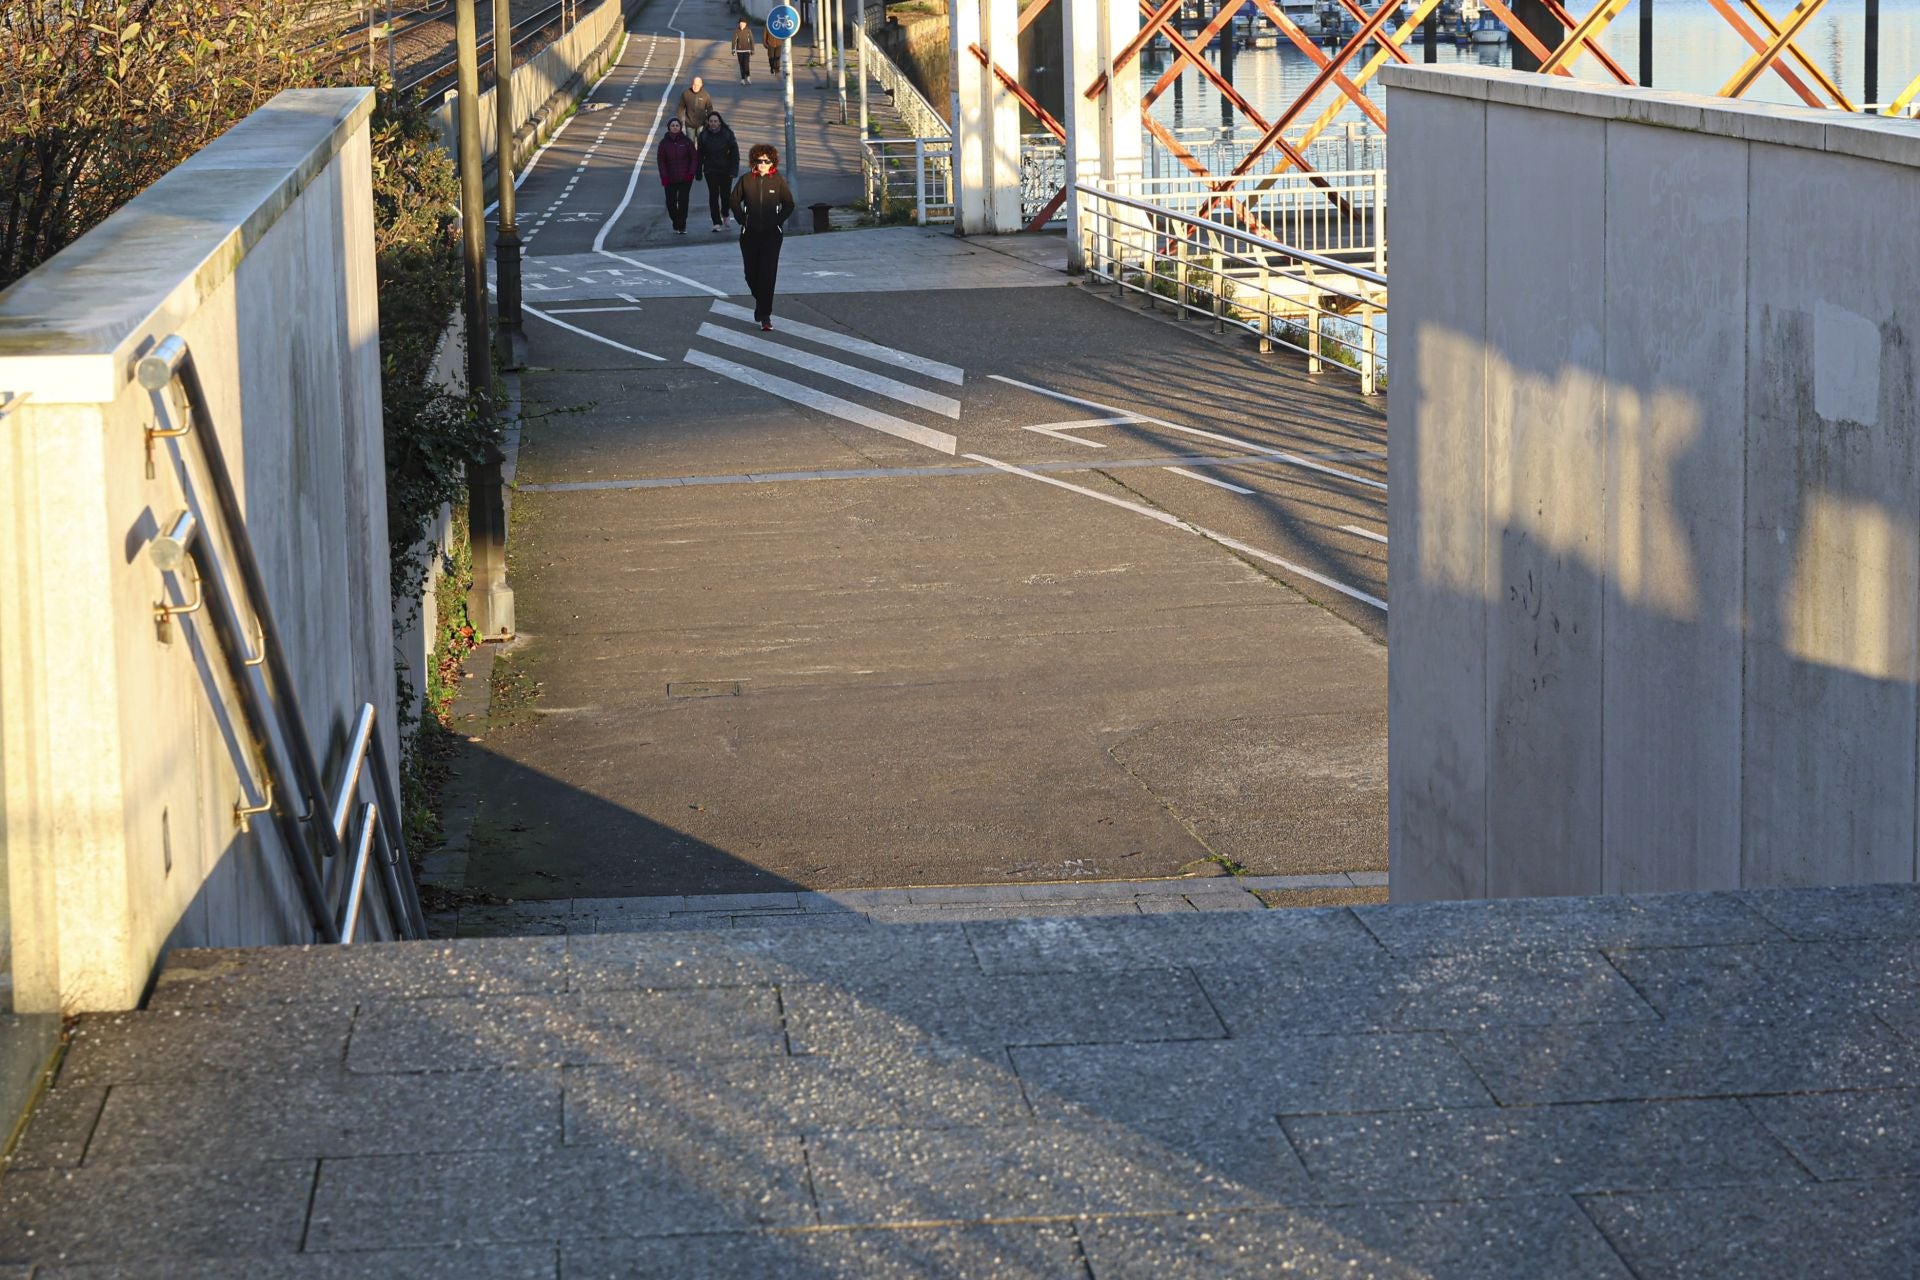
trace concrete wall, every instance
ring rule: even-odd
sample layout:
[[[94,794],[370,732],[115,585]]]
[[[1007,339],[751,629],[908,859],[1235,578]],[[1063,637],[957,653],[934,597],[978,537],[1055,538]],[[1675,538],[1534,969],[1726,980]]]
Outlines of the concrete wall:
[[[607,0],[578,19],[575,26],[512,72],[515,127],[515,167],[524,162],[558,124],[560,115],[578,99],[581,84],[589,84],[617,59],[623,42],[625,0]],[[494,91],[488,88],[481,96],[481,147],[484,160],[490,164],[498,154],[497,123]],[[434,115],[443,144],[450,153],[458,153],[457,94],[451,94]]]
[[[1391,875],[1396,900],[1915,880],[1917,735],[1920,726],[1920,218],[1920,126],[1484,70],[1389,69],[1392,280],[1390,734]]]
[[[160,441],[149,478],[144,437],[159,405],[131,379],[135,359],[171,333],[187,339],[203,377],[321,765],[332,776],[357,706],[374,702],[394,753],[394,642],[390,609],[368,127],[370,91],[344,89],[285,92],[0,297],[0,392],[22,398],[0,422],[0,733],[16,1003],[25,1012],[131,1008],[165,946],[298,942],[312,936],[286,857],[268,821],[238,832],[232,807],[259,779],[226,661],[204,614],[179,619],[167,644],[153,625],[156,600],[185,598],[192,585],[160,574],[145,552],[157,529],[183,506],[200,511],[203,530],[220,525],[191,441]]]

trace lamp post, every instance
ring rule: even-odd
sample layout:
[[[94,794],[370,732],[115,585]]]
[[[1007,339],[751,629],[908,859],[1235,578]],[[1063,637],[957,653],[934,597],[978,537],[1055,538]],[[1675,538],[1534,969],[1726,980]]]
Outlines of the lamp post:
[[[478,412],[491,412],[492,378],[486,295],[484,191],[481,156],[475,0],[455,0],[462,239],[465,274],[465,341],[468,385]],[[486,456],[468,465],[468,514],[474,578],[468,596],[469,617],[482,639],[504,639],[514,635],[513,596],[505,581],[505,518],[501,452],[490,446]]]
[[[521,243],[517,228],[514,153],[515,122],[512,86],[512,34],[510,0],[493,0],[498,218],[496,242],[499,338],[503,367],[510,370],[521,368],[524,343],[521,301]]]

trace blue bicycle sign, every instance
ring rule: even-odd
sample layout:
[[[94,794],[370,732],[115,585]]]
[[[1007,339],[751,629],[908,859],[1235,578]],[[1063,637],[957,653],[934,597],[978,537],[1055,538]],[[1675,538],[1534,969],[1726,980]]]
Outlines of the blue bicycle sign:
[[[800,14],[792,5],[780,4],[771,10],[766,21],[766,27],[769,33],[781,40],[790,40],[797,34],[801,23]]]

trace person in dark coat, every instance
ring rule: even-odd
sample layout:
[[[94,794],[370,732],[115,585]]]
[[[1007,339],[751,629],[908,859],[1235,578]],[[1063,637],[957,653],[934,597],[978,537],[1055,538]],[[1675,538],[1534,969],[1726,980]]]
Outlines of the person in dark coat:
[[[739,20],[731,39],[731,48],[738,60],[741,83],[751,83],[751,55],[754,42],[747,20],[743,18]]]
[[[706,123],[695,138],[701,172],[706,182],[714,233],[721,232],[728,217],[729,190],[739,172],[739,150],[734,134],[717,111],[710,111],[706,117]]]
[[[703,78],[695,75],[679,100],[679,117],[688,132],[698,130],[714,107],[712,97],[705,91]]]
[[[786,42],[776,37],[769,28],[763,35],[763,43],[766,49],[770,71],[773,75],[778,76],[780,69],[780,60],[783,48]]]
[[[656,156],[660,179],[665,190],[667,207],[674,231],[685,234],[689,207],[691,185],[700,172],[700,164],[697,150],[677,117],[667,121],[667,131],[656,152]]]
[[[777,173],[777,150],[768,144],[755,144],[750,150],[751,171],[737,182],[731,193],[731,209],[741,228],[741,248],[746,282],[755,300],[755,316],[764,331],[772,331],[772,310],[784,224],[795,208],[794,197],[785,179]]]

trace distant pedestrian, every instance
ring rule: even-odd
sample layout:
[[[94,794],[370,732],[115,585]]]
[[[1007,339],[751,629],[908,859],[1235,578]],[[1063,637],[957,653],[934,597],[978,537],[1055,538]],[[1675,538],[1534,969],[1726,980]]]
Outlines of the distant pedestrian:
[[[700,172],[698,151],[677,117],[667,121],[667,131],[657,151],[657,163],[660,179],[665,190],[667,208],[675,233],[685,234],[689,207],[691,185]]]
[[[717,111],[710,111],[706,117],[706,123],[695,139],[701,172],[706,182],[714,233],[721,232],[728,218],[729,190],[739,172],[740,158],[738,146],[734,134]]]
[[[785,42],[775,36],[770,28],[763,34],[763,43],[766,49],[770,71],[773,75],[778,76],[780,72],[780,59]]]
[[[736,29],[732,35],[731,48],[737,58],[740,71],[740,82],[751,83],[751,54],[754,42],[747,20],[743,18],[738,21]]]
[[[708,114],[714,110],[713,98],[705,91],[703,78],[695,75],[687,89],[683,91],[679,103],[679,116],[685,129],[690,132],[698,130]]]
[[[763,331],[771,331],[773,303],[784,223],[795,209],[794,197],[785,179],[777,173],[777,150],[764,142],[750,148],[751,171],[734,186],[731,196],[731,209],[741,229],[741,247],[746,283],[755,300],[755,317]]]

